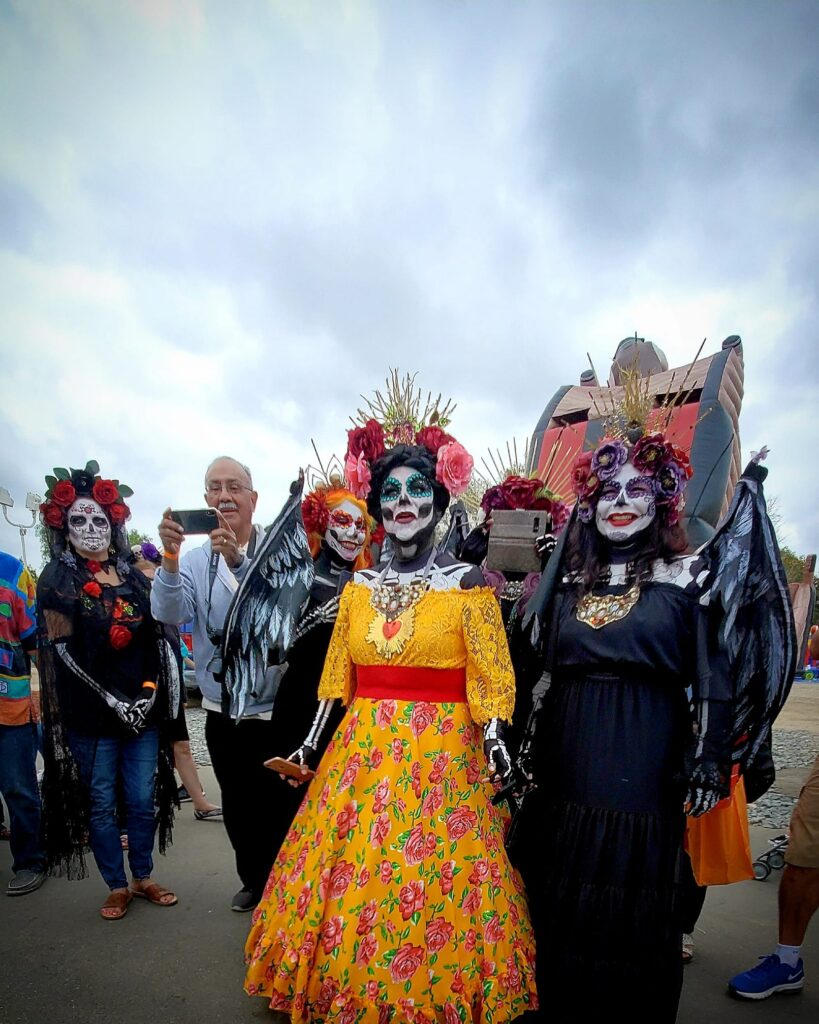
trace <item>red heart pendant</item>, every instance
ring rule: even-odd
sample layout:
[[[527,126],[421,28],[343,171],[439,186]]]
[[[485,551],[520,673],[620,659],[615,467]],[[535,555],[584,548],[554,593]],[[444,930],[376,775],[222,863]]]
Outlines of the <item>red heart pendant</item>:
[[[382,627],[383,634],[387,640],[391,639],[400,631],[402,624],[401,619],[393,621],[385,621]]]

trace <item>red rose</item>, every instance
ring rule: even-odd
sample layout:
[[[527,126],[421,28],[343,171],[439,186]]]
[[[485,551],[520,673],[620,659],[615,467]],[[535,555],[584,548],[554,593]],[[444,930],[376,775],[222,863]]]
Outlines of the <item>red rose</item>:
[[[397,709],[397,704],[395,700],[382,700],[377,706],[375,724],[381,727],[390,726]]]
[[[475,949],[477,937],[474,929],[470,928],[466,933],[464,941],[464,949],[469,952]]]
[[[360,871],[356,884],[358,888],[362,888],[367,885],[371,876],[369,869],[365,866],[363,866]]]
[[[410,719],[410,726],[411,730],[416,737],[421,735],[429,725],[430,725],[436,720],[438,713],[437,705],[430,703],[422,702],[418,702],[414,704]]]
[[[420,429],[416,434],[415,441],[417,445],[427,448],[433,455],[437,455],[439,449],[444,445],[454,441],[454,438],[437,425],[432,425]]]
[[[510,475],[501,485],[501,492],[505,502],[505,507],[509,509],[530,509],[534,503],[537,492],[543,489],[543,483],[537,478],[522,477],[518,475]]]
[[[465,987],[461,968],[457,968],[451,983],[451,990],[458,994],[463,994],[465,991]]]
[[[95,482],[92,489],[92,496],[99,504],[105,506],[113,504],[119,497],[119,492],[117,486],[110,480],[104,480],[100,479]]]
[[[407,943],[398,949],[390,965],[391,978],[395,982],[403,982],[411,979],[424,960],[424,950],[420,947]]]
[[[440,878],[440,886],[443,895],[447,895],[452,891],[454,879],[454,871],[453,873],[454,861],[449,860],[443,863],[441,867]]]
[[[490,865],[490,873],[492,884],[495,888],[500,888],[502,884],[502,880],[500,868],[497,862],[493,861]]]
[[[342,811],[339,812],[336,818],[336,822],[338,830],[338,838],[343,839],[358,826],[358,817],[357,804],[353,801],[346,804]]]
[[[321,872],[319,878],[318,891],[320,901],[325,901],[326,899],[330,876],[330,868],[324,868]]]
[[[477,826],[477,816],[474,810],[468,807],[461,807],[454,810],[446,819],[446,825],[449,839],[453,841],[457,841]]]
[[[412,880],[400,888],[400,908],[402,919],[406,920],[410,919],[415,912],[423,909],[425,902],[425,895],[423,883],[417,880]]]
[[[421,764],[417,761],[412,764],[411,771],[412,788],[416,799],[420,798],[421,792]]]
[[[469,876],[468,881],[473,885],[480,885],[490,877],[490,871],[488,863],[485,859],[479,859],[474,863],[473,868]]]
[[[451,1003],[447,1002],[444,1008],[444,1024],[461,1024],[461,1019],[455,1006]]]
[[[116,650],[121,650],[130,644],[132,637],[130,630],[126,627],[118,625],[111,625],[109,632],[109,641],[112,647]]]
[[[334,899],[337,899],[344,895],[352,880],[355,868],[353,864],[345,861],[340,861],[331,871],[329,883],[329,896]]]
[[[382,884],[387,885],[392,881],[393,870],[390,862],[386,860],[383,860],[379,868],[379,877]]]
[[[315,834],[313,841],[313,847],[317,848],[322,845],[324,836],[324,831],[320,828]]]
[[[441,918],[435,918],[427,925],[425,933],[425,942],[428,949],[433,952],[440,952],[452,938],[454,931],[454,926],[450,923]]]
[[[509,910],[509,914],[511,923],[513,926],[517,926],[520,920],[520,915],[517,906],[513,901],[508,904]]]
[[[377,998],[379,990],[378,982],[374,981],[368,981],[366,987],[367,997],[373,1001]]]
[[[315,1005],[316,1009],[319,1014],[323,1015],[327,1013],[338,992],[338,984],[334,980],[330,979],[322,983]]]
[[[480,779],[482,774],[480,766],[476,758],[472,757],[467,766],[466,776],[468,784],[472,785],[476,784]]]
[[[369,933],[361,939],[356,956],[356,963],[368,964],[377,952],[378,946],[377,939],[373,934]]]
[[[327,529],[330,512],[325,492],[319,489],[307,495],[301,504],[302,517],[305,529],[309,533],[324,534]]]
[[[369,838],[371,846],[375,849],[382,847],[391,829],[391,824],[389,818],[386,813],[382,813],[372,822]]]
[[[376,814],[381,814],[386,808],[390,799],[390,780],[385,778],[378,783],[375,789],[373,811]]]
[[[368,463],[372,463],[384,453],[385,449],[384,432],[382,426],[375,419],[371,419],[362,427],[357,427],[348,431],[348,441],[347,454],[351,454],[356,458],[362,454]]]
[[[519,993],[522,989],[522,977],[519,969],[513,957],[510,956],[507,961],[507,971],[504,977],[505,983],[508,990],[515,993]]]
[[[303,919],[307,911],[311,894],[311,885],[305,885],[302,889],[297,900],[296,908],[297,916],[301,919]]]
[[[100,584],[92,580],[83,585],[83,591],[93,598],[97,598],[101,596],[102,590]]]
[[[445,752],[441,752],[435,756],[429,778],[429,781],[434,784],[442,782],[444,772],[449,762],[449,754]]]
[[[106,510],[111,521],[112,525],[120,525],[130,518],[130,510],[124,502],[118,502],[107,507]]]
[[[432,817],[438,809],[440,809],[443,803],[443,794],[440,786],[435,785],[428,793],[423,803],[422,812],[425,817]]]
[[[359,914],[356,931],[358,935],[364,935],[369,933],[375,925],[377,917],[377,904],[374,899],[365,904]]]
[[[440,733],[444,735],[451,731],[454,726],[454,721],[450,718],[445,718],[441,723],[439,729]]]
[[[480,965],[480,973],[481,977],[485,978],[493,976],[495,974],[496,966],[494,962],[484,959]]]
[[[299,949],[299,955],[306,959],[311,959],[315,951],[316,945],[316,936],[314,932],[307,932],[304,937],[301,947]]]
[[[65,507],[71,506],[76,498],[76,491],[72,483],[67,480],[59,480],[52,489],[51,500],[58,505]]]
[[[384,755],[382,749],[377,749],[372,751],[370,759],[370,765],[371,769],[377,769],[382,763]]]
[[[591,464],[594,452],[590,451],[586,451],[579,455],[574,464],[572,471],[572,484],[574,492],[578,497],[586,496],[586,486],[590,471]]]
[[[323,951],[328,954],[334,949],[341,944],[343,935],[343,919],[339,916],[334,916],[324,922],[321,927],[320,932]]]
[[[423,827],[419,824],[411,830],[404,846],[404,855],[406,863],[410,865],[414,865],[419,863],[424,859],[425,851],[425,847],[423,833]]]
[[[342,743],[344,747],[349,746],[351,740],[357,724],[357,716],[353,715],[347,724],[342,739]]]
[[[403,741],[396,737],[392,742],[392,755],[395,763],[400,763],[403,758]]]
[[[342,774],[338,785],[339,789],[345,789],[353,785],[361,765],[361,754],[356,752],[349,758]]]
[[[496,912],[487,923],[484,930],[484,938],[487,943],[496,944],[504,939],[504,933],[499,916]]]
[[[470,914],[476,913],[480,907],[482,902],[482,897],[480,889],[472,887],[461,905],[464,912]]]
[[[64,511],[62,507],[50,501],[41,504],[39,508],[42,516],[46,524],[51,527],[58,529],[63,526],[64,516]]]

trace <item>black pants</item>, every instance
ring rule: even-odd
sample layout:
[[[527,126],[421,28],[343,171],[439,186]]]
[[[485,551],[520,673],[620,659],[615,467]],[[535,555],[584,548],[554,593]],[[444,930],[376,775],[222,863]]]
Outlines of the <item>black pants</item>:
[[[244,720],[238,723],[221,713],[208,710],[205,731],[206,740],[216,777],[220,787],[224,822],[230,842],[235,852],[237,872],[244,887],[260,899],[280,845],[289,828],[303,792],[286,786],[275,773],[264,767],[264,761],[282,752],[276,748],[271,722],[257,719]]]

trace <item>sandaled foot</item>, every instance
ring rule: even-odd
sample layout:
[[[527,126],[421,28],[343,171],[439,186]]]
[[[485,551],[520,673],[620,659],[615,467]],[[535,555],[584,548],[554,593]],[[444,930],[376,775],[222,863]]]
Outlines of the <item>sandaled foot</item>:
[[[159,906],[168,907],[175,905],[178,901],[177,897],[172,891],[165,888],[154,882],[143,881],[138,881],[134,879],[131,885],[130,891],[133,897],[144,899]]]
[[[117,920],[125,916],[129,905],[133,897],[130,891],[126,890],[119,890],[111,892],[100,910],[100,916],[106,920]]]
[[[212,806],[206,809],[194,809],[194,819],[200,821],[218,819],[222,819],[222,811],[221,807]]]

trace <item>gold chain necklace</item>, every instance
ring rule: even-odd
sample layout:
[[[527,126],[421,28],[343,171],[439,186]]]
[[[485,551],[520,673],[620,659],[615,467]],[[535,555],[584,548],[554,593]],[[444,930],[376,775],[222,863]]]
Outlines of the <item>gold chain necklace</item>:
[[[586,594],[578,602],[576,613],[577,619],[595,629],[599,629],[612,622],[625,618],[630,612],[638,601],[640,594],[640,586],[636,581],[627,591],[621,594],[603,595]]]

